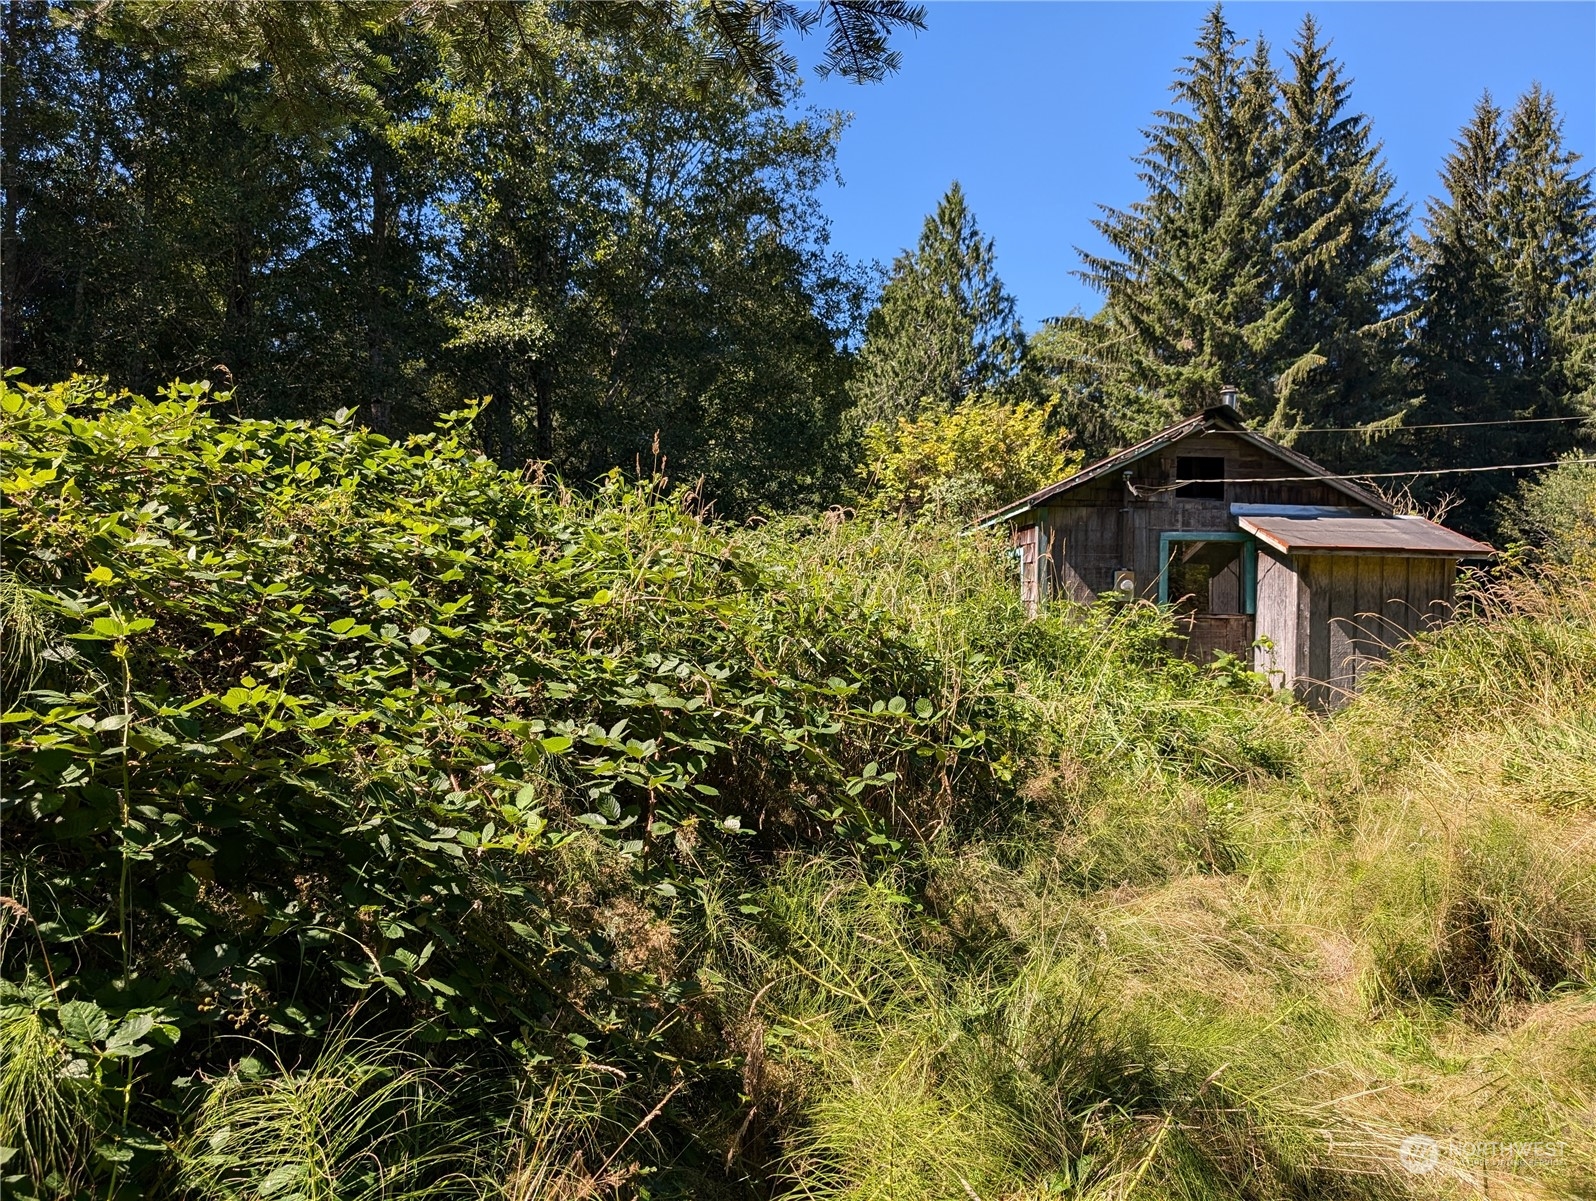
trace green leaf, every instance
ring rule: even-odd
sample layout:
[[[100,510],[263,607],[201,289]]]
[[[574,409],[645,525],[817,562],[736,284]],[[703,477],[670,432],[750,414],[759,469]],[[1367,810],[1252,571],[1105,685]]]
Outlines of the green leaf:
[[[155,1028],[155,1013],[129,1013],[105,1041],[105,1048],[108,1052],[113,1048],[131,1048],[142,1038]],[[140,1053],[149,1049],[146,1045]]]
[[[70,1040],[82,1046],[97,1043],[106,1038],[111,1028],[110,1020],[97,1003],[85,1000],[67,1002],[61,1006],[58,1015],[63,1034]]]

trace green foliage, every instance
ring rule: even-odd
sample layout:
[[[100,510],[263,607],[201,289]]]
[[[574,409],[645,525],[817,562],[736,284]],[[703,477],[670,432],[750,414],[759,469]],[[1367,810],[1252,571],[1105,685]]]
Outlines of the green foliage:
[[[832,65],[862,79],[896,65],[885,37],[920,16],[906,5],[85,5],[75,28],[21,2],[5,6],[4,360],[116,377],[0,391],[0,654],[5,763],[0,812],[0,1190],[25,1199],[104,1197],[908,1198],[1437,1196],[1590,1194],[1595,1187],[1596,623],[1587,579],[1588,473],[1565,467],[1524,488],[1511,516],[1564,570],[1482,586],[1455,624],[1415,641],[1334,719],[1309,717],[1231,657],[1206,666],[1172,658],[1169,616],[1150,605],[1052,606],[1028,620],[1001,539],[961,529],[960,516],[1066,474],[1061,427],[1094,453],[1233,382],[1284,426],[1401,410],[1390,180],[1311,22],[1282,80],[1213,13],[1143,159],[1149,199],[1105,221],[1116,257],[1087,263],[1110,299],[1100,318],[1054,323],[1028,346],[956,184],[884,289],[853,380],[876,490],[864,519],[837,510],[733,529],[708,516],[817,505],[848,476],[843,353],[859,293],[812,212],[841,124],[777,111],[792,68],[775,36],[828,20]],[[1536,91],[1467,130],[1427,229],[1416,370],[1435,416],[1582,412],[1593,376],[1590,179],[1573,171],[1550,99]],[[1396,1148],[1416,1131],[1455,1139],[1426,1179],[1400,1171]],[[604,473],[644,457],[707,480],[700,492]],[[154,400],[119,390],[184,371],[236,380],[232,394],[178,384]],[[1555,1158],[1468,1161],[1481,1139],[1555,1149]],[[495,395],[417,436],[461,394]],[[1512,453],[1566,449],[1543,424]],[[601,481],[584,497],[555,482],[558,470]]]
[[[1404,349],[1402,331],[1405,206],[1395,196],[1395,181],[1383,163],[1366,115],[1350,111],[1350,85],[1309,14],[1289,55],[1290,73],[1280,81],[1280,146],[1272,234],[1275,244],[1274,286],[1290,310],[1272,357],[1280,369],[1274,383],[1273,427],[1339,427],[1377,420],[1400,408]]]
[[[1590,179],[1562,143],[1561,119],[1549,94],[1532,87],[1506,116],[1485,98],[1442,169],[1443,196],[1430,202],[1422,235],[1405,248],[1407,217],[1366,116],[1353,109],[1350,85],[1310,16],[1279,71],[1261,42],[1248,53],[1216,5],[1174,84],[1175,104],[1157,116],[1138,164],[1146,197],[1097,221],[1110,252],[1084,255],[1082,276],[1105,296],[1098,315],[1059,318],[1032,340],[1031,359],[1055,405],[1055,415],[1094,454],[1115,449],[1218,399],[1221,384],[1238,385],[1243,412],[1280,437],[1315,428],[1355,432],[1314,436],[1306,451],[1337,470],[1394,470],[1541,461],[1569,452],[1577,438],[1572,421],[1402,432],[1403,423],[1508,422],[1523,418],[1573,418],[1589,413],[1595,360],[1596,210]],[[1456,521],[1488,537],[1492,507],[1511,481],[1489,473],[1416,483],[1417,498],[1428,505],[1448,493],[1467,502]]]
[[[913,515],[925,509],[954,518],[973,517],[1064,478],[1080,467],[1081,454],[1064,450],[1065,438],[1049,429],[1049,414],[1042,406],[1021,401],[1009,403],[995,397],[973,397],[950,411],[928,410],[916,418],[899,417],[895,423],[869,426],[863,437],[863,463],[860,468],[869,509]]]
[[[255,1058],[245,1058],[226,1075],[210,1084],[174,1157],[179,1184],[187,1195],[217,1201],[277,1194],[354,1201],[382,1198],[477,1197],[483,1125],[457,1107],[467,1083],[432,1068],[393,1046],[340,1033],[325,1043],[311,1066],[298,1069],[279,1063],[271,1069]]]
[[[424,1041],[494,1036],[531,1054],[576,1058],[586,1046],[647,1061],[669,1042],[654,1015],[691,1003],[670,965],[627,956],[605,907],[639,894],[661,907],[687,903],[701,859],[818,838],[885,847],[901,826],[952,821],[994,781],[970,721],[983,700],[946,693],[937,661],[883,608],[852,603],[763,543],[731,540],[680,504],[615,479],[590,503],[504,473],[461,445],[458,430],[397,444],[340,419],[318,424],[234,421],[211,414],[203,387],[178,386],[156,401],[72,385],[4,389],[5,557],[28,604],[53,622],[38,681],[7,696],[6,892],[20,903],[5,945],[6,973],[60,1005],[101,1005],[114,1023],[157,1012],[184,1040],[154,1047],[150,1071],[165,1080],[212,1040],[240,1033],[269,1039],[316,1038],[360,996],[388,1021],[421,1021]]]
[[[148,1167],[164,1148],[160,1141],[131,1121],[131,1103],[144,1055],[174,1047],[181,1033],[172,1013],[158,1007],[138,1007],[112,1016],[91,999],[60,1001],[43,981],[33,980],[22,986],[0,979],[0,1173],[10,1191],[31,1185],[42,1194],[71,1195],[98,1182],[114,1192],[117,1181]],[[17,936],[16,921],[7,921],[6,942]]]
[[[1216,401],[1221,384],[1237,385],[1243,410],[1281,430],[1297,425],[1342,426],[1383,418],[1401,404],[1402,248],[1406,211],[1391,197],[1395,186],[1363,115],[1349,111],[1350,90],[1311,16],[1305,19],[1282,78],[1261,39],[1249,57],[1216,5],[1174,85],[1175,107],[1159,114],[1138,164],[1147,197],[1096,222],[1113,255],[1083,255],[1083,277],[1103,292],[1106,305],[1095,320],[1065,319],[1039,365],[1067,391],[1087,390],[1124,441]],[[1065,417],[1085,427],[1077,398]]]
[[[863,421],[889,424],[902,416],[913,420],[924,407],[951,410],[977,394],[998,392],[1013,381],[1023,361],[1025,341],[1015,302],[995,273],[994,242],[982,236],[956,180],[925,222],[917,248],[900,254],[869,318],[850,389]]]
[[[1377,690],[1325,724],[1281,712],[1271,753],[1236,756],[1219,781],[1203,749],[1126,761],[1140,746],[1169,747],[1156,720],[1141,730],[1123,719],[1136,706],[1178,713],[1203,690],[1154,656],[1138,661],[1134,634],[1108,654],[1070,634],[1074,671],[1031,646],[1025,691],[1051,706],[1043,723],[1062,754],[1028,781],[1034,823],[984,843],[926,848],[919,885],[835,862],[793,861],[755,897],[759,913],[716,936],[715,961],[738,986],[731,1009],[760,1040],[763,1054],[747,1079],[752,1106],[794,1131],[780,1154],[743,1147],[796,1196],[862,1198],[1005,1196],[1473,1196],[1482,1169],[1505,1188],[1578,1194],[1596,1178],[1596,1144],[1589,1135],[1592,946],[1596,869],[1583,819],[1533,812],[1548,800],[1502,791],[1504,750],[1525,745],[1534,722],[1591,712],[1588,595],[1521,593],[1516,615],[1498,608],[1421,643],[1376,679]],[[1218,686],[1205,694],[1207,731],[1227,727],[1234,746],[1271,705]],[[1426,1181],[1403,1168],[1399,1148],[1415,1132],[1437,1137],[1441,1164]],[[1097,712],[1112,690],[1091,688],[1095,670],[1114,673],[1125,708]],[[1465,730],[1443,681],[1465,683]],[[1473,754],[1486,720],[1503,730]],[[1417,727],[1392,720],[1403,710],[1426,714]]]
[[[1559,1159],[1492,1164],[1493,1179],[1576,1194],[1596,1173],[1588,1121],[1596,866],[1584,828],[1596,802],[1596,644],[1589,589],[1505,581],[1463,620],[1410,646],[1334,719],[1309,717],[1232,660],[1205,667],[1169,657],[1169,617],[1151,605],[1053,606],[1027,620],[1001,543],[949,523],[814,516],[731,532],[650,486],[612,481],[586,501],[503,471],[461,444],[469,412],[437,434],[396,443],[351,424],[239,421],[217,416],[194,386],[153,401],[78,384],[4,392],[6,631],[31,629],[30,677],[7,672],[0,1137],[8,1195],[375,1196],[639,1197],[1400,1196],[1413,1184],[1396,1151],[1413,1131],[1557,1146]],[[1467,1151],[1448,1150],[1437,1195],[1469,1196]]]
[[[1505,115],[1485,95],[1442,168],[1443,196],[1431,202],[1418,248],[1421,323],[1415,347],[1427,421],[1455,421],[1578,416],[1590,413],[1593,330],[1589,311],[1596,293],[1596,201],[1589,172],[1576,171],[1576,157],[1562,145],[1561,122],[1550,96],[1535,86]],[[1573,422],[1457,430],[1425,449],[1428,458],[1459,465],[1547,460],[1569,451],[1576,441]],[[1489,507],[1512,485],[1504,476],[1482,475],[1453,485],[1474,504],[1474,525],[1483,528]]]
[[[1275,103],[1276,79],[1261,40],[1250,59],[1216,5],[1208,14],[1194,49],[1173,84],[1175,103],[1147,133],[1148,147],[1136,161],[1147,196],[1124,210],[1112,210],[1094,223],[1111,248],[1112,255],[1083,254],[1083,278],[1105,294],[1105,321],[1096,326],[1075,321],[1082,335],[1098,334],[1097,357],[1110,387],[1143,394],[1139,424],[1148,431],[1215,401],[1222,384],[1237,385],[1244,405],[1254,411],[1270,397],[1272,377],[1284,366],[1274,352],[1289,315],[1289,305],[1274,289],[1272,229],[1281,140]]]
[[[370,80],[387,69],[380,45],[407,34],[435,38],[473,71],[486,74],[501,70],[554,18],[579,37],[626,39],[646,48],[690,28],[706,39],[701,72],[779,96],[798,67],[780,38],[825,29],[827,48],[815,71],[823,77],[834,72],[854,82],[877,82],[899,69],[902,56],[889,45],[895,32],[924,29],[924,8],[898,0],[820,0],[812,4],[729,3],[709,9],[688,3],[650,4],[629,12],[604,5],[560,8],[537,0],[475,4],[378,0],[291,6],[195,3],[191,0],[96,0],[73,15],[105,23],[107,33],[126,42],[180,50],[187,70],[201,78],[223,77],[270,62],[274,77],[273,119],[315,130],[370,111],[378,103]]]
[[[1503,519],[1508,528],[1537,546],[1551,562],[1564,565],[1587,577],[1596,575],[1596,464],[1566,462],[1521,484],[1517,496],[1504,504]]]
[[[615,464],[707,476],[705,490],[724,514],[768,511],[822,498],[843,472],[840,438],[844,367],[836,342],[853,321],[858,297],[845,269],[824,254],[825,228],[811,215],[812,197],[831,169],[841,122],[821,116],[795,119],[733,87],[705,85],[695,44],[683,37],[642,54],[628,44],[601,45],[552,30],[489,88],[460,78],[439,82],[427,110],[391,130],[407,161],[428,163],[448,190],[435,201],[445,229],[443,257],[460,303],[440,306],[452,333],[444,352],[458,388],[496,398],[481,426],[488,453],[506,467],[519,467],[530,455],[584,481]]]
[[[242,5],[110,6],[95,19],[152,23],[153,48],[51,21],[43,3],[6,6],[4,101],[3,359],[49,381],[83,369],[143,392],[177,376],[209,375],[247,416],[322,416],[346,407],[387,436],[426,430],[465,396],[493,395],[479,432],[494,458],[518,469],[531,457],[584,484],[613,467],[659,466],[704,483],[722,513],[741,516],[829,498],[848,476],[844,341],[858,325],[862,289],[853,269],[829,255],[813,195],[831,174],[840,118],[795,115],[705,63],[723,35],[655,6],[633,14],[652,30],[614,28],[606,6],[472,5],[277,8]],[[320,100],[341,113],[330,125],[269,117],[281,97],[276,66],[244,69],[232,58],[265,40],[297,48],[268,60],[296,73],[294,53],[345,57]],[[195,70],[213,50],[233,64],[224,71]],[[843,5],[857,21],[893,6]],[[349,88],[365,96],[352,115],[339,109]]]

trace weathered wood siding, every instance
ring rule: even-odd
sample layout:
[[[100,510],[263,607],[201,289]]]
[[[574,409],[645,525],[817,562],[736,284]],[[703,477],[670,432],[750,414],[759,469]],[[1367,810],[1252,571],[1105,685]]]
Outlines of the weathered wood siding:
[[[1257,634],[1272,645],[1254,651],[1255,668],[1268,674],[1277,687],[1293,688],[1309,705],[1333,709],[1346,701],[1366,672],[1412,635],[1441,623],[1451,611],[1457,561],[1435,557],[1352,555],[1280,555],[1261,547],[1258,555]]]
[[[1031,524],[1017,528],[1014,537],[1014,544],[1018,554],[1019,564],[1021,600],[1028,614],[1035,615],[1042,594],[1041,589],[1043,576],[1040,552],[1041,546],[1041,525]]]
[[[1229,653],[1245,661],[1251,656],[1255,635],[1255,618],[1250,614],[1208,614],[1176,616],[1175,623],[1179,645],[1175,650],[1189,658],[1202,662],[1209,661],[1216,652]]]
[[[1229,506],[1235,503],[1328,506],[1375,513],[1327,483],[1300,479],[1303,469],[1234,434],[1221,430],[1190,436],[1132,463],[1127,474],[1092,480],[1031,511],[1013,536],[1022,563],[1022,593],[1029,608],[1052,595],[1086,603],[1113,589],[1117,570],[1133,570],[1138,596],[1153,600],[1158,595],[1160,534],[1237,531]],[[1187,651],[1197,658],[1225,648],[1244,654],[1254,635],[1266,644],[1253,649],[1253,664],[1279,688],[1292,688],[1309,703],[1325,709],[1340,704],[1355,688],[1364,673],[1410,635],[1441,622],[1451,610],[1456,560],[1433,557],[1350,554],[1284,555],[1257,545],[1256,614],[1202,614],[1184,620]],[[1220,500],[1175,496],[1178,458],[1186,456],[1223,458],[1223,476],[1226,481]]]
[[[1143,494],[1135,497],[1126,491],[1123,477],[1091,482],[1036,511],[1056,595],[1085,603],[1113,588],[1115,570],[1127,567],[1135,572],[1139,595],[1151,599],[1157,595],[1159,534],[1169,531],[1234,531],[1231,503],[1249,503],[1350,506],[1347,496],[1322,482],[1288,480],[1275,483],[1269,477],[1301,475],[1301,469],[1230,433],[1215,432],[1184,439],[1158,454],[1139,460],[1130,469],[1130,483]],[[1226,485],[1223,499],[1186,499],[1167,490],[1176,482],[1176,458],[1191,455],[1223,458],[1226,479],[1265,478],[1270,482]]]
[[[1274,688],[1292,688],[1298,678],[1306,675],[1306,640],[1299,636],[1299,577],[1290,558],[1260,544],[1257,556],[1257,606],[1255,628],[1260,644],[1254,651],[1254,669],[1267,676]],[[1299,647],[1305,654],[1299,659]]]

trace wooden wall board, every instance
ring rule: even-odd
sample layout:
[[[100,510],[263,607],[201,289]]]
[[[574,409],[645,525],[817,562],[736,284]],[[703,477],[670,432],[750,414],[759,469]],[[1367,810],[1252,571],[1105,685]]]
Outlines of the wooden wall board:
[[[1275,688],[1289,688],[1294,686],[1297,675],[1298,629],[1297,572],[1289,557],[1276,554],[1261,547],[1258,556],[1256,636],[1268,639],[1270,646],[1256,648],[1254,655],[1255,669],[1267,675]]]
[[[1416,614],[1409,600],[1409,558],[1392,556],[1381,558],[1383,590],[1379,611],[1381,619],[1380,632],[1388,651],[1414,632],[1416,625]]]
[[[1415,633],[1435,626],[1450,613],[1456,561],[1419,556],[1411,557],[1296,555],[1298,600],[1296,692],[1317,709],[1338,707],[1356,690],[1364,674]],[[1267,633],[1275,618],[1263,619],[1260,596],[1260,632]],[[1260,564],[1270,557],[1261,553]]]
[[[1180,650],[1186,657],[1199,662],[1208,662],[1217,652],[1225,652],[1243,658],[1249,657],[1254,640],[1255,620],[1252,615],[1238,614],[1199,614],[1176,619],[1177,641],[1181,643]]]
[[[1027,613],[1035,614],[1039,601],[1039,583],[1038,558],[1042,531],[1039,524],[1034,523],[1019,527],[1014,534],[1013,543],[1019,555],[1019,567],[1021,599]]]

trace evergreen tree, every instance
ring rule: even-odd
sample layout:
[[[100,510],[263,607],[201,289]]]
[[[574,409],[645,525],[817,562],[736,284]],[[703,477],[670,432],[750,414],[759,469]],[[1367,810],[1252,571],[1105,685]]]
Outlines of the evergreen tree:
[[[868,423],[915,416],[923,404],[951,410],[974,393],[999,391],[1017,376],[1026,345],[1015,302],[995,272],[994,242],[982,235],[956,181],[924,224],[917,248],[899,255],[875,309],[869,317],[851,388],[860,416]]]
[[[1551,97],[1537,84],[1519,100],[1510,117],[1505,139],[1508,160],[1503,180],[1504,217],[1502,225],[1508,300],[1509,335],[1506,348],[1511,368],[1531,379],[1537,391],[1568,395],[1574,381],[1563,376],[1567,347],[1560,338],[1562,318],[1596,293],[1596,202],[1592,190],[1592,172],[1576,173],[1577,154],[1563,148],[1562,122]]]
[[[1596,204],[1590,172],[1577,171],[1577,156],[1563,147],[1560,120],[1551,97],[1537,86],[1524,95],[1505,119],[1488,95],[1482,98],[1442,169],[1443,196],[1431,201],[1418,251],[1421,322],[1415,346],[1426,420],[1466,422],[1576,416],[1591,413],[1592,365],[1596,355]],[[1462,466],[1549,460],[1569,450],[1579,435],[1574,422],[1530,422],[1455,430],[1425,448],[1424,459]],[[1470,503],[1463,523],[1481,531],[1488,526],[1489,506],[1515,484],[1508,472],[1466,476],[1456,488]]]
[[[1494,412],[1493,380],[1497,373],[1500,336],[1507,326],[1507,282],[1500,263],[1501,201],[1507,154],[1500,111],[1487,94],[1477,103],[1471,120],[1461,131],[1440,172],[1443,196],[1430,199],[1425,218],[1425,237],[1414,246],[1421,267],[1417,283],[1421,322],[1416,346],[1425,398],[1425,417],[1432,421],[1456,421],[1489,416]]]
[[[1114,255],[1083,254],[1082,278],[1105,294],[1104,320],[1080,324],[1080,333],[1094,338],[1111,404],[1138,412],[1147,429],[1216,401],[1222,383],[1237,384],[1245,406],[1255,411],[1270,401],[1275,364],[1271,349],[1279,343],[1289,304],[1273,296],[1270,230],[1279,130],[1274,107],[1275,79],[1261,38],[1249,58],[1217,5],[1205,19],[1198,41],[1172,86],[1175,102],[1146,133],[1147,150],[1136,160],[1147,195],[1124,210],[1107,209],[1096,224]]]
[[[1280,171],[1274,202],[1273,234],[1276,295],[1288,305],[1284,330],[1270,357],[1283,369],[1275,381],[1275,426],[1341,426],[1382,418],[1398,408],[1403,336],[1400,320],[1404,297],[1402,266],[1407,209],[1393,198],[1395,181],[1385,166],[1365,115],[1349,111],[1349,85],[1311,15],[1305,17],[1290,57],[1291,70],[1280,86]]]

